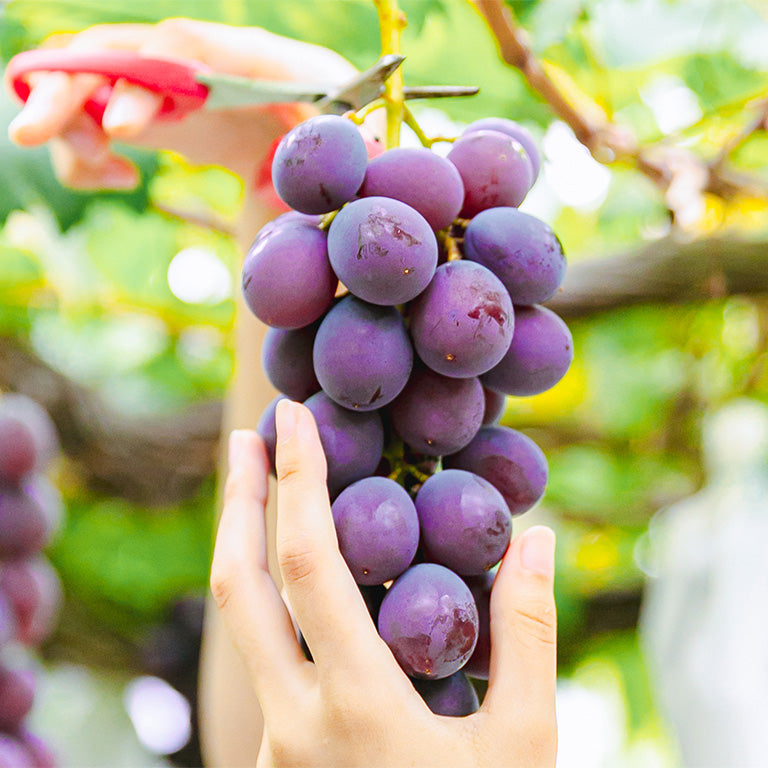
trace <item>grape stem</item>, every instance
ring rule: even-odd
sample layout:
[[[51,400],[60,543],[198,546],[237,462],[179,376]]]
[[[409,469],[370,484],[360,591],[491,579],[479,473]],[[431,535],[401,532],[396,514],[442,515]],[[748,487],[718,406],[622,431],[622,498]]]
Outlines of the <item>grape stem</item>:
[[[401,125],[405,115],[405,105],[403,93],[403,80],[401,68],[398,68],[385,82],[383,97],[386,108],[386,134],[385,147],[389,149],[399,146]],[[399,8],[397,0],[374,0],[378,14],[381,36],[381,55],[394,54],[401,54],[401,34],[407,23],[406,16]]]

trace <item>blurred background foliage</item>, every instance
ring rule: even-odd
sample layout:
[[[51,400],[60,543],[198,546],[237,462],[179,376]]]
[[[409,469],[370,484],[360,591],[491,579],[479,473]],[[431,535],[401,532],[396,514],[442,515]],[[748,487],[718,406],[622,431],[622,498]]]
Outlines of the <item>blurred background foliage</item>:
[[[240,254],[230,232],[242,201],[242,182],[223,169],[193,167],[174,154],[126,151],[141,169],[142,183],[134,192],[73,192],[55,181],[46,149],[22,150],[9,143],[3,126],[0,136],[0,387],[21,387],[33,374],[95,404],[137,437],[153,421],[180,433],[161,463],[174,468],[177,447],[197,415],[202,459],[177,470],[190,476],[175,498],[139,494],[92,476],[77,430],[64,441],[70,455],[58,469],[69,512],[67,526],[49,554],[64,579],[68,602],[60,630],[45,651],[48,661],[84,664],[119,678],[155,670],[146,655],[147,644],[169,620],[174,602],[205,591],[215,493],[213,478],[218,410],[233,366],[232,329]],[[768,266],[768,137],[764,123],[768,75],[768,11],[760,0],[528,0],[509,3],[547,77],[579,112],[629,129],[641,148],[682,148],[704,165],[718,162],[742,183],[734,194],[693,189],[682,202],[626,157],[599,165],[525,78],[500,60],[493,38],[477,11],[464,0],[400,0],[409,22],[403,41],[407,84],[480,84],[480,96],[415,108],[426,132],[443,135],[478,117],[495,115],[519,119],[542,141],[544,173],[523,208],[551,222],[565,246],[573,272],[596,260],[652,253],[655,243],[727,242],[736,252],[743,242],[762,244],[755,274]],[[659,720],[638,646],[636,630],[644,580],[642,553],[649,521],[657,510],[696,491],[706,481],[699,448],[702,415],[739,395],[768,400],[768,304],[757,288],[731,296],[727,263],[718,263],[698,300],[677,303],[638,276],[634,304],[600,312],[586,305],[566,312],[575,337],[576,361],[566,378],[550,392],[533,398],[510,398],[503,422],[527,430],[547,451],[552,475],[544,502],[530,518],[554,523],[560,536],[557,584],[564,693],[582,705],[573,685],[597,686],[616,698],[618,742],[596,729],[586,732],[608,744],[591,762],[561,757],[562,765],[675,765],[674,741]],[[363,69],[379,56],[376,13],[370,0],[263,2],[240,0],[9,0],[0,11],[0,54],[5,61],[49,36],[107,22],[151,22],[179,14],[236,25],[252,25],[330,47]],[[0,122],[5,127],[17,108],[5,94],[0,105]],[[673,248],[664,273],[683,285]],[[53,707],[40,715],[55,730]],[[66,433],[67,413],[55,412]],[[26,379],[15,367],[21,353]]]

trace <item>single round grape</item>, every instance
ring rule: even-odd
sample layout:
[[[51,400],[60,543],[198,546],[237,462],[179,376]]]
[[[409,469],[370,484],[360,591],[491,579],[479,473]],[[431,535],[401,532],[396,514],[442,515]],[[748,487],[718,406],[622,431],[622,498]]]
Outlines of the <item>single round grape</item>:
[[[478,628],[478,614],[471,592],[461,578],[447,568],[433,563],[422,563],[412,567],[399,577],[389,589],[381,605],[378,621],[379,634],[389,647],[399,664],[409,676],[426,679],[437,679],[447,677],[460,669],[471,655],[476,644]]]
[[[548,477],[547,461],[542,451],[531,438],[516,430],[500,426],[483,427],[466,447],[454,455],[445,457],[443,463],[445,467],[463,469],[481,476],[491,483],[503,496],[513,516],[524,513],[538,502],[544,494]]]
[[[357,583],[365,585],[380,585],[398,576],[408,568],[412,561],[419,544],[419,522],[414,504],[407,492],[393,480],[381,477],[368,477],[354,483],[341,492],[331,506],[341,553]]]
[[[347,408],[358,411],[374,410],[388,404],[400,393],[407,382],[413,365],[413,350],[403,318],[394,307],[383,307],[370,304],[348,295],[329,311],[320,325],[314,344],[312,356],[315,372],[324,392],[336,402]]]
[[[278,146],[273,160],[272,169],[273,184],[280,198],[294,209],[306,214],[323,214],[337,209],[354,197],[363,181],[367,163],[367,152],[364,140],[357,128],[350,120],[334,115],[320,115],[301,123],[286,134]]]
[[[396,199],[413,207],[426,219],[433,230],[440,230],[448,227],[457,216],[462,206],[464,195],[463,183],[455,166],[449,161],[425,148],[402,148],[393,148],[369,162],[364,181],[359,193],[362,197],[381,196]]]
[[[473,678],[487,680],[489,676],[491,646],[490,625],[490,599],[492,586],[496,576],[496,569],[479,576],[467,577],[465,580],[475,600],[479,617],[479,627],[477,644],[473,653],[462,670],[465,674]]]
[[[515,121],[504,118],[492,117],[478,120],[472,123],[464,130],[464,134],[481,130],[493,130],[506,134],[520,143],[526,151],[532,166],[532,185],[537,180],[540,171],[541,163],[541,156],[536,142],[529,130]]]
[[[499,278],[507,290],[514,305],[530,305],[546,301],[556,292],[564,277],[566,264],[561,243],[548,224],[513,207],[500,207],[483,211],[473,218],[466,229],[464,239],[464,254],[467,259],[484,265]]]
[[[455,165],[461,176],[465,191],[464,202],[459,216],[470,219],[481,211],[498,206],[519,206],[532,186],[533,172],[531,162],[523,146],[513,138],[497,131],[481,130],[465,134],[456,141],[448,155],[448,159]]]
[[[285,395],[281,394],[271,400],[264,409],[260,417],[256,427],[256,431],[264,442],[269,460],[272,474],[276,472],[275,466],[277,436],[276,431],[276,411],[277,403],[283,399],[287,399]]]
[[[274,327],[294,329],[309,325],[322,316],[332,303],[338,283],[328,260],[326,232],[298,221],[275,229],[255,241],[245,257],[242,273],[242,288],[245,301],[251,311],[266,324]]]
[[[55,624],[62,601],[62,596],[60,580],[55,570],[45,558],[40,556],[30,559],[3,561],[0,565],[0,589],[12,606],[18,629],[18,638],[27,645],[37,646],[48,637]]]
[[[270,328],[266,331],[262,345],[261,356],[262,367],[267,377],[275,388],[293,400],[302,401],[321,389],[312,362],[312,350],[319,323],[314,324],[296,329],[284,329]]]
[[[0,768],[38,768],[37,764],[30,752],[22,742],[13,736],[2,733],[0,733]]]
[[[459,670],[451,676],[437,680],[427,680],[411,679],[414,687],[432,712],[439,715],[457,717],[468,716],[479,709],[479,700],[473,685],[467,678],[463,670]]]
[[[379,463],[382,454],[384,438],[381,418],[377,411],[359,413],[351,411],[337,404],[321,391],[310,397],[305,403],[315,418],[321,442],[327,459],[329,492],[334,495],[351,483],[373,474]]]
[[[411,206],[388,197],[365,197],[346,205],[336,216],[329,229],[328,242],[329,259],[338,277],[351,293],[368,302],[379,305],[396,305],[410,301],[423,291],[432,279],[437,263],[437,239],[427,220]]]
[[[491,369],[503,358],[512,341],[515,323],[512,304],[508,293],[499,279],[484,266],[468,261],[452,261],[438,267],[428,287],[411,306],[410,329],[416,351],[421,360],[433,370],[445,376],[461,378],[476,376]]]
[[[506,398],[504,394],[484,387],[483,390],[485,401],[485,409],[481,425],[486,426],[496,424],[502,416],[505,410],[506,402]]]
[[[515,306],[537,304],[552,297],[565,276],[565,258],[562,245],[548,224],[515,208],[491,208],[476,215],[469,224],[464,235],[464,254],[466,258],[488,268],[501,280]]]
[[[446,469],[431,476],[422,485],[416,497],[415,503],[421,529],[422,543],[429,555],[429,559],[465,576],[480,575],[498,563],[509,545],[512,529],[512,521],[509,509],[501,494],[490,482],[471,472],[455,469]]]
[[[0,558],[20,558],[34,555],[44,547],[50,536],[51,531],[47,514],[40,501],[35,495],[29,493],[23,488],[0,487]]]
[[[22,722],[31,709],[34,699],[34,681],[31,671],[12,668],[0,665],[0,730],[7,732],[14,732],[21,726]]]
[[[562,319],[549,309],[541,306],[522,307],[518,306],[516,310],[516,327],[514,337],[507,352],[496,366],[482,376],[481,381],[485,387],[514,396],[531,396],[548,390],[560,381],[568,370],[573,359],[573,341],[570,331]]]
[[[393,428],[412,450],[432,456],[440,456],[456,452],[469,443],[480,428],[485,407],[482,387],[477,378],[453,379],[442,376],[423,366],[415,368],[410,380],[402,392],[391,405],[389,411]]]
[[[47,413],[39,403],[24,395],[9,392],[0,398],[0,483],[19,483],[24,476],[34,471],[40,471],[52,460],[59,450],[55,426]]]

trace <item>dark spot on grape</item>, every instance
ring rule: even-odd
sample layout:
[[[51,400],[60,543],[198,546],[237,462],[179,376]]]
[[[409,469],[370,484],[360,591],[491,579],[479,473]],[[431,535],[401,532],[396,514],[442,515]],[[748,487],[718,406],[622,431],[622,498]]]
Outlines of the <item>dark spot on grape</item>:
[[[333,199],[326,187],[323,183],[320,183],[319,186],[321,198],[329,205],[333,205]]]
[[[373,256],[383,257],[387,255],[389,251],[378,243],[374,242],[361,242],[359,239],[358,244],[358,250],[355,257],[359,260]]]
[[[412,637],[402,636],[390,641],[390,647],[395,657],[402,667],[410,674],[421,676],[430,674],[435,662],[429,654],[431,639],[429,635],[424,633],[419,633]]]
[[[383,212],[378,212],[372,211],[360,226],[359,231],[361,236],[368,240],[379,240],[383,235],[388,235],[398,240],[405,241],[409,246],[418,245],[421,241],[403,229],[399,222],[389,217]]]
[[[499,509],[495,511],[495,520],[493,525],[486,528],[485,530],[488,535],[493,538],[505,535],[508,530],[508,518],[504,511]]]
[[[470,653],[475,643],[477,632],[476,624],[472,619],[471,614],[465,609],[456,606],[453,611],[453,628],[446,634],[445,653],[446,658],[450,660],[460,658]]]
[[[248,276],[244,276],[242,286],[243,286],[243,290],[247,290],[252,280],[252,275],[246,275]]]
[[[488,301],[479,304],[466,314],[469,318],[477,320],[484,316],[493,319],[501,328],[507,322],[507,315],[497,303]]]
[[[374,403],[374,402],[382,397],[382,388],[383,387],[379,386],[374,393],[368,404],[370,405]]]

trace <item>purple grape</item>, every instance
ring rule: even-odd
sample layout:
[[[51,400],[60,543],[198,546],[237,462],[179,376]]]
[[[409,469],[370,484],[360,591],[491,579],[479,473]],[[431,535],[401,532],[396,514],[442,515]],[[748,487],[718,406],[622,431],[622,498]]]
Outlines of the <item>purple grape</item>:
[[[503,496],[513,517],[524,513],[540,500],[544,493],[548,475],[546,458],[535,442],[522,433],[507,427],[491,426],[480,429],[475,438],[461,451],[451,456],[446,456],[442,462],[445,467],[462,469],[479,475],[492,484]]]
[[[34,699],[34,681],[31,671],[10,668],[5,666],[0,666],[0,731],[13,732],[19,728],[32,707]]]
[[[512,305],[509,295],[500,280],[484,266],[468,261],[452,261],[438,267],[429,286],[411,306],[411,332],[417,354],[431,369],[445,376],[460,378],[476,376],[493,368],[504,356],[510,345],[515,325]]]
[[[477,644],[472,655],[463,668],[465,674],[478,679],[488,680],[489,674],[491,645],[490,628],[490,599],[492,586],[496,576],[495,569],[480,576],[469,577],[465,580],[475,600],[479,617],[479,627]]]
[[[389,589],[381,605],[378,621],[379,634],[387,644],[400,665],[409,676],[426,679],[437,679],[447,677],[460,669],[473,652],[476,643],[478,628],[478,614],[471,592],[461,578],[447,568],[436,564],[424,563],[412,567],[399,577]]]
[[[426,219],[412,207],[399,201],[385,197],[367,197],[355,201],[344,207],[335,217],[330,227],[328,238],[328,252],[331,264],[338,277],[351,293],[364,300],[377,305],[396,305],[410,301],[423,291],[432,279],[437,263],[437,243],[435,235]]]
[[[255,242],[281,228],[287,225],[294,225],[299,223],[314,227],[318,227],[321,223],[322,217],[318,215],[310,215],[291,210],[281,214],[263,226],[256,235]]]
[[[485,401],[485,409],[481,425],[486,426],[496,424],[500,419],[505,411],[506,401],[505,395],[484,387],[483,390]]]
[[[45,541],[45,547],[61,526],[64,510],[61,495],[56,487],[50,482],[46,476],[38,473],[32,473],[26,477],[21,487],[24,491],[37,505],[42,511],[46,522]]]
[[[47,514],[36,494],[27,492],[25,488],[19,489],[0,486],[0,558],[19,558],[34,555],[42,549],[49,539],[51,531]],[[25,487],[30,485],[25,482]]]
[[[438,680],[427,680],[411,679],[414,687],[432,712],[439,715],[455,717],[468,716],[479,709],[479,700],[475,690],[462,669],[449,676]]]
[[[55,623],[62,600],[61,584],[56,571],[44,557],[37,557],[33,559],[6,561],[0,564],[0,589],[12,606],[18,628],[18,638],[27,645],[37,646],[48,637]]]
[[[422,543],[430,559],[464,576],[480,575],[498,563],[509,545],[512,529],[512,520],[508,507],[501,494],[490,482],[471,472],[448,468],[429,477],[420,488],[415,502],[422,534]]]
[[[548,390],[560,381],[567,371],[573,359],[573,341],[569,329],[560,317],[550,310],[542,306],[518,307],[516,309],[516,327],[514,337],[507,352],[496,366],[482,376],[481,381],[485,387],[514,396],[532,396]]]
[[[532,184],[537,180],[540,171],[541,159],[537,143],[529,131],[517,122],[504,118],[492,117],[478,120],[472,123],[464,130],[464,134],[482,130],[491,130],[503,133],[518,141],[526,151],[532,166]]]
[[[34,768],[56,768],[57,762],[55,757],[49,746],[39,737],[22,727],[19,733],[23,745],[31,756]]]
[[[485,405],[482,388],[477,378],[463,379],[453,379],[442,376],[427,368],[421,366],[414,369],[411,378],[403,391],[390,407],[391,422],[395,430],[412,450],[432,456],[439,456],[456,452],[469,443],[480,428]]]
[[[53,458],[58,451],[58,440],[55,427],[47,413],[38,403],[25,395],[10,393],[0,397],[0,483],[18,483],[30,472],[42,470]]]
[[[357,128],[350,120],[334,115],[321,115],[301,123],[284,136],[277,149],[272,164],[272,178],[275,189],[282,200],[292,208],[306,214],[323,214],[337,209],[354,197],[363,181],[367,163],[367,152],[364,141]]]
[[[360,193],[361,197],[381,196],[396,199],[414,208],[426,219],[433,230],[440,230],[449,226],[458,215],[463,203],[464,190],[461,178],[455,166],[449,161],[425,148],[396,148],[388,151],[370,161]]]
[[[6,734],[0,733],[0,768],[38,768],[34,760],[32,755],[22,742],[12,736]],[[46,768],[42,764],[39,768]]]
[[[328,467],[328,489],[333,496],[351,483],[373,474],[379,463],[383,449],[383,427],[380,415],[376,411],[361,413],[353,412],[337,404],[321,391],[304,402],[316,420],[321,442],[326,455]]]
[[[261,352],[262,366],[267,377],[275,388],[293,400],[302,401],[321,389],[312,362],[312,350],[319,323],[297,329],[286,329],[268,328],[265,334]]]
[[[0,590],[0,649],[16,637],[17,627],[14,608],[9,597]]]
[[[395,578],[405,571],[411,563],[419,545],[419,522],[414,504],[407,492],[393,480],[380,477],[368,477],[354,483],[341,492],[333,503],[332,510],[341,552],[356,582],[365,585],[378,585]]]
[[[315,372],[324,392],[336,402],[347,408],[358,411],[374,410],[388,404],[400,393],[407,382],[413,365],[413,349],[402,316],[394,307],[383,307],[370,304],[348,295],[327,313],[318,330],[312,354]]]
[[[245,257],[242,273],[242,288],[245,301],[251,311],[266,324],[274,327],[293,329],[309,325],[322,316],[331,304],[337,287],[337,280],[328,260],[326,232],[300,222],[286,224],[257,239]]]
[[[499,207],[483,211],[473,218],[466,229],[464,239],[464,252],[467,259],[482,264],[493,272],[505,286],[514,305],[530,305],[546,301],[556,292],[564,277],[566,264],[561,243],[552,230],[545,222],[511,207]]]
[[[471,218],[483,210],[500,206],[519,206],[532,186],[533,172],[531,162],[523,146],[513,138],[497,131],[479,130],[465,134],[456,141],[448,155],[448,159],[456,166],[462,179],[465,191],[464,203],[460,215],[464,218]]]

